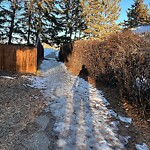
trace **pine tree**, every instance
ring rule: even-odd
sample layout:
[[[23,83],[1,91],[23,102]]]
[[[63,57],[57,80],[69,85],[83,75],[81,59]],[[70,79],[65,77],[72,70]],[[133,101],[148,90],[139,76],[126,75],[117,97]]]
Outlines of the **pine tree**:
[[[59,11],[60,18],[59,18],[62,23],[63,32],[61,36],[63,41],[61,42],[66,42],[71,41],[72,31],[72,26],[73,28],[72,23],[72,7],[71,9],[72,0],[58,0],[57,3],[59,7],[58,13]]]
[[[6,20],[9,18],[7,17],[6,17],[9,11],[9,9],[8,11],[5,7],[5,4],[3,0],[1,0],[0,5],[0,38],[1,42],[5,43],[8,42],[8,38],[7,37],[9,30],[8,25],[6,25],[6,21],[7,22]]]
[[[55,40],[58,33],[58,32],[59,31],[54,28],[59,25],[57,25],[56,15],[53,14],[55,13],[54,6],[54,1],[50,0],[38,1],[25,0],[27,1],[24,1],[24,10],[22,16],[21,23],[23,34],[20,36],[25,40],[23,41],[27,41],[27,44],[34,44],[38,37],[40,37],[41,38],[43,42],[50,43],[52,43],[52,40]]]
[[[73,19],[74,25],[73,23],[74,29],[74,39],[80,39],[81,37],[81,32],[86,29],[86,25],[84,17],[85,17],[83,13],[83,9],[82,4],[80,0],[74,0],[73,15]]]
[[[22,33],[20,36],[25,42],[27,45],[33,44],[35,41],[33,34],[33,19],[34,21],[33,15],[34,11],[33,6],[33,1],[27,0],[25,1],[24,2],[23,6],[24,10],[23,8],[22,18],[20,20],[21,27]]]
[[[55,1],[46,2],[46,0],[43,6],[45,7],[41,7],[42,9],[43,15],[42,13],[42,18],[41,22],[42,24],[42,28],[41,37],[43,41],[49,44],[56,43],[60,40],[57,40],[58,36],[58,32],[62,30],[61,23],[60,23],[58,18],[57,17],[57,9],[55,3]]]
[[[96,38],[100,39],[107,36],[112,33],[116,32],[116,31],[118,28],[118,26],[115,21],[118,19],[120,10],[120,0],[96,0],[98,1],[92,0],[82,0],[82,4],[84,9],[85,20],[86,22],[87,28],[88,29],[84,30],[84,34],[88,37]]]
[[[34,44],[36,40],[39,36],[44,42],[49,43],[55,43],[60,44],[58,43],[68,42],[75,39],[79,39],[81,31],[85,29],[85,25],[84,16],[82,12],[83,11],[83,7],[81,5],[80,0],[44,0],[40,1],[28,0],[20,1],[22,0],[0,0],[0,38],[6,42],[10,43],[14,42],[17,43],[24,43],[24,41],[27,45]],[[59,34],[60,32],[64,34]]]
[[[1,0],[0,3],[0,42],[2,42],[3,43],[6,38],[5,34],[6,34],[5,30],[4,29],[4,22],[5,18],[4,14],[3,3],[2,2],[4,1]]]
[[[85,28],[85,24],[83,14],[83,10],[80,0],[60,0],[56,1],[59,3],[59,15],[61,16],[60,19],[62,23],[63,31],[62,35],[61,37],[65,40],[62,42],[69,42],[76,39],[79,39],[80,37],[81,30],[84,30]]]
[[[6,0],[8,1],[4,0],[6,1],[1,1],[0,13],[1,29],[0,27],[1,36],[2,40],[7,41],[9,44],[13,42],[11,41],[15,41],[19,38],[12,33],[19,33],[19,25],[18,27],[19,21],[18,23],[19,19],[19,12],[21,9],[21,0]]]
[[[44,7],[43,9],[43,3],[46,1],[39,1],[27,0],[25,1],[24,2],[24,9],[22,15],[21,24],[22,28],[22,32],[21,36],[24,40],[25,42],[26,40],[27,45],[34,44],[35,44],[35,42],[40,35],[43,29],[42,30],[43,26],[43,11]]]
[[[148,5],[144,4],[144,0],[134,0],[134,4],[130,6],[132,7],[130,8],[128,8],[127,14],[128,20],[124,21],[124,26],[127,27],[132,28],[130,27],[135,27],[139,25],[146,24],[148,24],[149,20],[148,22],[149,18],[149,14]]]
[[[58,41],[57,38],[59,30],[61,30],[61,24],[58,19],[57,21],[56,15],[57,11],[54,9],[56,9],[54,5],[54,0],[44,0],[40,1],[28,0],[23,1],[19,0],[0,0],[0,40],[9,43],[20,43],[24,42],[28,45],[33,44],[35,44],[36,39],[40,36],[43,41],[50,43]]]

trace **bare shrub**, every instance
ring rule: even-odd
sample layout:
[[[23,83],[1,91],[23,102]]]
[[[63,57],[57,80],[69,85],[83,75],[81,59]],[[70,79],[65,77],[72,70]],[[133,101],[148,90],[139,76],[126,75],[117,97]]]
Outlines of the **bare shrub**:
[[[114,87],[118,86],[120,90],[121,95],[127,99],[131,102],[137,104],[144,109],[145,113],[150,107],[150,50],[150,43],[148,39],[149,35],[145,36],[140,36],[133,34],[129,31],[118,33],[110,36],[108,39],[103,42],[98,41],[94,40],[83,40],[77,41],[66,47],[68,48],[62,47],[63,51],[71,51],[71,55],[67,55],[66,63],[69,68],[74,71],[80,72],[83,64],[88,70],[90,78],[91,77],[97,82],[103,82],[109,86]]]

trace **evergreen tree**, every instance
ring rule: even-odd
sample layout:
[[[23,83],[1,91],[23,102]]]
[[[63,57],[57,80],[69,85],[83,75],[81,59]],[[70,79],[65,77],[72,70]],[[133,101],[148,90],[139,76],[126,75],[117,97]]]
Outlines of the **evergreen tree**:
[[[1,29],[0,27],[1,38],[9,43],[9,44],[13,42],[11,41],[19,40],[17,39],[19,38],[12,33],[17,33],[19,32],[19,28],[18,24],[20,23],[18,23],[19,17],[20,15],[18,14],[21,9],[21,0],[6,0],[8,1],[4,0],[6,1],[1,1],[0,13]]]
[[[6,38],[5,34],[6,34],[5,30],[4,29],[4,21],[5,19],[3,7],[3,3],[2,2],[4,1],[1,0],[0,3],[0,42],[4,42],[4,41]]]
[[[85,18],[83,17],[85,17],[83,13],[83,9],[82,4],[80,0],[74,0],[73,15],[73,19],[74,25],[73,23],[74,29],[74,39],[80,39],[81,37],[81,32],[85,30],[86,28]]]
[[[44,7],[42,7],[43,12],[42,19],[42,28],[41,37],[43,41],[49,44],[56,43],[60,42],[59,41],[58,36],[58,31],[59,33],[62,29],[61,22],[60,23],[58,16],[57,18],[57,13],[58,13],[56,5],[55,6],[55,1],[50,1],[52,2],[46,2],[44,3]]]
[[[44,0],[40,1],[28,0],[23,1],[19,0],[0,0],[1,5],[0,6],[0,37],[9,43],[12,43],[13,41],[23,43],[25,42],[27,45],[34,44],[37,38],[40,37],[44,42],[49,43],[60,43],[67,42],[80,37],[81,29],[82,31],[85,27],[85,23],[83,18],[82,7],[79,0]],[[61,32],[64,34],[59,34]]]
[[[63,32],[62,35],[62,41],[64,38],[64,42],[66,42],[71,41],[72,33],[72,27],[73,29],[72,22],[72,10],[71,6],[72,4],[72,0],[58,0],[57,2],[59,5],[59,11],[58,11],[60,16],[60,20],[62,23]]]
[[[54,39],[54,41],[56,40],[56,36],[58,33],[58,24],[56,18],[54,6],[54,1],[50,0],[38,1],[25,0],[27,1],[24,1],[24,10],[22,16],[23,16],[22,19],[21,24],[22,22],[22,28],[23,34],[20,36],[27,42],[28,46],[30,44],[34,44],[38,37],[39,37],[45,42],[50,44]],[[57,27],[57,31],[55,28]]]
[[[128,8],[127,14],[128,20],[124,21],[124,26],[127,27],[131,28],[134,27],[139,26],[137,25],[148,24],[149,22],[149,12],[148,5],[144,4],[144,0],[134,0],[134,4],[130,6],[132,7],[130,8]]]
[[[27,45],[31,44],[35,44],[35,42],[40,35],[42,31],[43,23],[43,19],[42,21],[43,15],[43,5],[44,1],[39,1],[28,0],[24,1],[24,8],[22,16],[21,23],[23,34],[21,36],[26,42],[27,40]]]
[[[84,34],[88,37],[98,38],[99,39],[107,36],[112,33],[116,32],[116,31],[118,28],[118,26],[115,21],[118,19],[120,10],[120,0],[96,0],[98,1],[92,0],[82,0],[82,4],[84,9],[85,20],[86,22],[87,28],[88,29],[84,30]]]
[[[20,20],[21,27],[22,33],[20,36],[25,42],[26,40],[27,45],[33,44],[35,41],[33,34],[33,22],[34,18],[33,17],[34,11],[33,4],[34,2],[29,0],[25,0],[27,1],[24,1],[24,8],[23,6],[24,10],[23,8],[22,18]]]
[[[58,19],[57,21],[56,12],[57,14],[56,8],[54,4],[54,0],[44,0],[40,1],[28,0],[23,1],[19,0],[0,0],[0,40],[9,43],[11,43],[15,41],[15,43],[26,42],[28,46],[30,44],[35,44],[36,39],[39,37],[45,42],[50,43],[58,41],[57,38],[59,30],[61,30],[61,23]]]
[[[82,13],[83,9],[80,0],[58,0],[60,10],[59,11],[60,19],[62,23],[63,30],[62,37],[65,40],[62,42],[69,42],[76,39],[79,39],[80,37],[81,30],[84,30],[86,26],[84,21],[83,12]]]

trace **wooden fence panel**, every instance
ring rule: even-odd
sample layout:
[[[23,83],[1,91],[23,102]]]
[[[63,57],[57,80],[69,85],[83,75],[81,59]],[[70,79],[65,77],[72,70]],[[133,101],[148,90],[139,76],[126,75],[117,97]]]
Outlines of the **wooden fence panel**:
[[[3,69],[7,71],[16,71],[16,50],[14,46],[9,46],[11,47],[3,46],[5,47],[3,51],[4,55],[4,62],[3,60],[4,64],[4,68]]]
[[[36,73],[37,69],[37,49],[33,47],[29,47],[16,45],[4,45],[0,44],[0,70],[13,71],[24,73]]]
[[[37,69],[37,52],[36,48],[31,49],[21,50],[22,49],[17,50],[17,55],[16,53],[17,58],[16,63],[17,68],[17,72],[24,72],[35,73]]]
[[[26,70],[27,68],[27,71],[31,72],[32,70],[37,71],[37,49],[33,49],[35,50],[28,50],[28,57],[29,55],[28,60],[28,64]]]

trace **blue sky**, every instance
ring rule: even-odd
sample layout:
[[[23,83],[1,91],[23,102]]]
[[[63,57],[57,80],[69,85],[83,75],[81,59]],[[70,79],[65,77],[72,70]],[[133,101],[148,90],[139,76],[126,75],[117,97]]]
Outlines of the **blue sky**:
[[[122,10],[121,11],[120,16],[117,22],[118,22],[118,23],[123,21],[127,19],[127,15],[126,12],[128,8],[131,8],[131,5],[135,2],[132,0],[121,0],[121,5],[120,5]],[[150,2],[150,0],[145,0],[144,2],[145,4],[149,4]],[[150,8],[150,5],[149,6]]]

